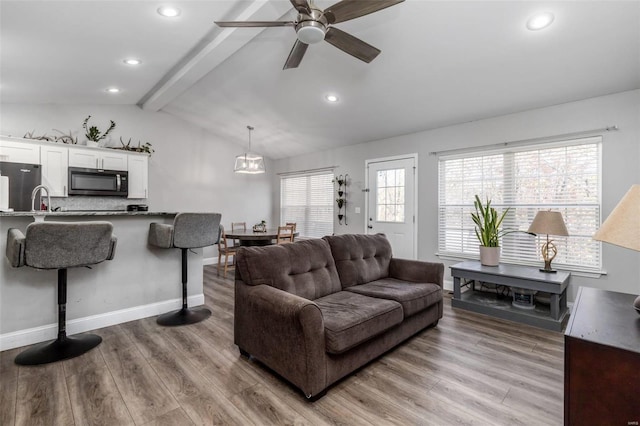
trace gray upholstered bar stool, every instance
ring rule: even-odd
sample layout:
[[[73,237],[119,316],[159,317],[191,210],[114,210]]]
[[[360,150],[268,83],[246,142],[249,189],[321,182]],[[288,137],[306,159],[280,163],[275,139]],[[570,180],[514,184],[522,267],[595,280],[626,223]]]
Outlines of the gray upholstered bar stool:
[[[182,252],[182,309],[160,315],[157,319],[158,324],[166,326],[176,326],[197,323],[211,316],[211,311],[205,308],[188,308],[187,301],[187,253],[189,249],[214,245],[218,242],[221,213],[178,213],[172,225],[156,223],[150,223],[148,241],[151,245],[163,248],[180,248]]]
[[[93,334],[86,334],[70,337],[66,333],[67,268],[89,266],[113,259],[117,240],[113,233],[112,223],[100,221],[90,222],[42,222],[29,224],[26,229],[26,236],[18,229],[12,228],[8,230],[6,255],[12,267],[28,266],[39,269],[58,269],[58,336],[56,340],[33,347],[19,354],[15,360],[17,365],[33,365],[44,364],[75,357],[83,354],[101,343],[101,337]]]

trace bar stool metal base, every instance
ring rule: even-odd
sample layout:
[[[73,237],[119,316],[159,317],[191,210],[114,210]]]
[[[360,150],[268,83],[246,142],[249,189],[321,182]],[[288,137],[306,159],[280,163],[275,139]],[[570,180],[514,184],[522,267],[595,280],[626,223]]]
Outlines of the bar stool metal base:
[[[37,365],[50,363],[76,357],[85,353],[99,345],[102,341],[102,337],[92,334],[84,334],[76,336],[59,338],[51,342],[44,343],[29,349],[19,354],[15,359],[15,363],[19,365]]]
[[[160,315],[157,319],[157,324],[164,326],[176,326],[194,324],[202,321],[210,317],[211,311],[206,308],[185,308]]]

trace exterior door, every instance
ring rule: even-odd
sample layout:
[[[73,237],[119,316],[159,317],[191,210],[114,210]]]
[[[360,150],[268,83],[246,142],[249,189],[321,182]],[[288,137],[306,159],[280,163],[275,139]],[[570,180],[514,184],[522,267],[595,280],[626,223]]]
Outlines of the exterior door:
[[[398,158],[370,160],[366,161],[368,190],[366,228],[367,234],[384,233],[390,242],[393,250],[394,257],[409,259],[417,259],[416,196],[417,192],[416,183],[416,165],[417,155]]]

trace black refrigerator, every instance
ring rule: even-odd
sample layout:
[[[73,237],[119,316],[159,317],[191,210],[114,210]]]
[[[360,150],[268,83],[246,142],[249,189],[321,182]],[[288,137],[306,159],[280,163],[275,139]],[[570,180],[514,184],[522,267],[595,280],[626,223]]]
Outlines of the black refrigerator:
[[[41,184],[41,166],[36,164],[31,164],[4,162],[0,162],[0,175],[9,177],[9,207],[16,211],[31,211],[31,193],[36,186]],[[38,204],[37,209],[41,208]]]

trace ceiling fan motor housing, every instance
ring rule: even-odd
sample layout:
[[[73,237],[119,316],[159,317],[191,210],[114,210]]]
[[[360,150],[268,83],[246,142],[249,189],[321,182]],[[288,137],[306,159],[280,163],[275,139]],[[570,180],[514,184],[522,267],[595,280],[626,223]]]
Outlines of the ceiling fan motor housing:
[[[303,13],[299,14],[296,26],[295,27],[297,38],[302,42],[306,44],[315,44],[324,40],[328,23],[326,19],[323,15],[322,11],[313,8],[310,15],[305,14]]]

